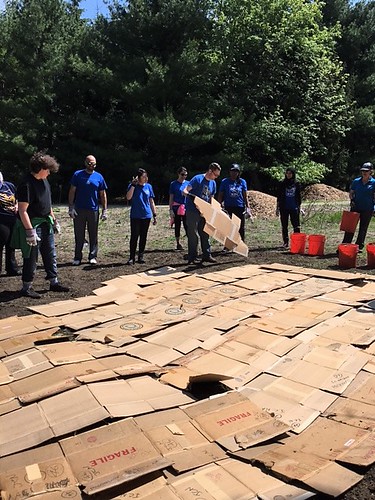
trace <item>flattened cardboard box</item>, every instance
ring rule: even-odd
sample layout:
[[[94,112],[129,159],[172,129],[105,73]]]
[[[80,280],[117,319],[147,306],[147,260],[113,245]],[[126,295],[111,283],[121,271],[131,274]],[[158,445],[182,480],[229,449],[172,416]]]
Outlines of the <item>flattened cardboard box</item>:
[[[40,444],[50,439],[54,436],[52,431],[43,413],[36,403],[28,406],[18,409],[10,413],[0,416],[0,457],[24,450]]]
[[[45,399],[38,403],[51,427],[55,436],[60,436],[72,432],[101,421],[109,416],[108,412],[100,405],[86,386],[82,386],[58,395]]]
[[[8,457],[0,459],[0,487],[2,491],[1,496],[2,500],[9,500],[21,498],[41,497],[51,500],[59,498],[70,498],[81,499],[81,495],[72,471],[58,444],[53,444],[21,453]]]
[[[193,424],[187,415],[181,409],[177,409],[155,412],[150,414],[135,418],[137,424],[163,456],[167,458],[172,462],[172,466],[177,472],[181,472],[199,467],[203,465],[223,459],[227,456],[223,449],[215,443],[210,442]]]
[[[86,493],[93,494],[152,472],[169,466],[170,462],[159,453],[132,419],[127,419],[62,440],[60,444],[69,463],[79,483],[83,485]]]
[[[16,354],[4,358],[2,362],[8,371],[11,378],[15,380],[25,378],[36,373],[42,372],[53,367],[53,366],[45,356],[37,349],[34,348],[29,350]]]
[[[190,417],[202,432],[230,451],[237,451],[240,449],[246,448],[281,435],[290,429],[288,426],[277,420],[262,410],[243,396],[238,393],[233,392],[184,407],[183,409]]]
[[[163,384],[147,376],[143,376],[129,379],[90,384],[88,387],[99,403],[104,406],[113,417],[122,417],[151,412],[157,409],[169,408],[174,407],[192,402],[193,398],[172,387]]]

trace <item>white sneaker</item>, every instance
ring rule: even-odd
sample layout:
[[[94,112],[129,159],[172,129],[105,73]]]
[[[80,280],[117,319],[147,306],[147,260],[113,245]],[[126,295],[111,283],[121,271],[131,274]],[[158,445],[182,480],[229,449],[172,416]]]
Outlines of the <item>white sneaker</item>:
[[[72,265],[75,266],[79,266],[81,263],[81,261],[79,260],[73,260]]]
[[[89,260],[89,264],[94,265],[98,264],[97,263],[97,262],[96,258],[92,258]]]

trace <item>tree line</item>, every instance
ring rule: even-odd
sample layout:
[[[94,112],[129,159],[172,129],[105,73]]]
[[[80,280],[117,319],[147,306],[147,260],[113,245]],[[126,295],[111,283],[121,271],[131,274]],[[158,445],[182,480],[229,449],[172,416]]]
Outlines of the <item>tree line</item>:
[[[287,166],[296,166],[300,181],[305,184],[322,181],[344,189],[360,163],[373,159],[375,127],[375,35],[375,1],[318,0],[109,0],[109,15],[83,20],[79,0],[8,0],[0,18],[0,166],[5,178],[17,183],[27,168],[30,155],[36,150],[46,149],[62,164],[59,175],[52,180],[55,196],[65,202],[70,178],[75,169],[82,168],[86,154],[94,154],[109,186],[109,198],[121,196],[135,171],[141,167],[146,169],[160,200],[179,166],[185,166],[191,175],[204,170],[211,161],[218,161],[224,169],[234,162],[239,163],[252,187],[269,191]]]

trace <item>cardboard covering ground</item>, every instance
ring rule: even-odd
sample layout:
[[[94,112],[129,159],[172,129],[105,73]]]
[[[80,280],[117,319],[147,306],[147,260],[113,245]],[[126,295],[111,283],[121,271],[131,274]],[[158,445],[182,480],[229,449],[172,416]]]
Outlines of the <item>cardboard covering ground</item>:
[[[168,267],[107,281],[89,297],[32,307],[30,315],[0,319],[0,485],[3,499],[112,498],[232,500],[236,499],[309,498],[320,492],[336,497],[361,480],[363,471],[375,462],[375,344],[374,307],[375,283],[372,276],[306,269],[275,264],[267,266],[248,265],[202,275],[186,274]],[[197,399],[204,389],[212,395]]]

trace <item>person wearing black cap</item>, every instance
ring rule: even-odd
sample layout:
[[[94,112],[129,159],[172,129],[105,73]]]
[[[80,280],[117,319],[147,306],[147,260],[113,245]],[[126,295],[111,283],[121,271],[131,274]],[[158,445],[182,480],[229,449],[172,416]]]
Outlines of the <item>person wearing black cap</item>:
[[[359,247],[359,251],[363,249],[368,227],[374,212],[375,184],[375,180],[372,176],[373,166],[371,162],[365,162],[360,169],[361,176],[354,179],[351,185],[349,193],[351,211],[356,212],[360,214],[358,235],[357,236],[356,243]],[[343,243],[351,243],[354,237],[354,233],[345,232],[343,240]]]
[[[238,164],[235,163],[231,165],[229,172],[229,177],[223,179],[221,182],[218,195],[218,199],[219,203],[223,203],[224,209],[231,218],[234,213],[241,221],[239,232],[241,237],[244,242],[245,238],[245,218],[251,218],[251,212],[247,195],[247,184],[245,180],[240,177],[241,170]]]
[[[289,245],[288,224],[289,216],[292,225],[294,233],[300,233],[300,219],[301,197],[301,191],[299,182],[296,181],[296,173],[294,168],[288,167],[285,172],[285,179],[280,183],[277,196],[277,203],[276,216],[280,216],[281,225],[282,227],[283,247],[287,249]]]

